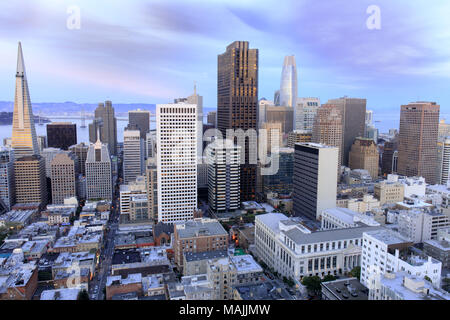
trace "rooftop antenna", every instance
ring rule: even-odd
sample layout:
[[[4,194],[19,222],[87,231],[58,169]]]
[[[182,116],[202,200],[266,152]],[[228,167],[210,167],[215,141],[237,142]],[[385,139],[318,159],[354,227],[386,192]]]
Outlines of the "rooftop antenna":
[[[196,94],[196,81],[194,81],[194,97]]]

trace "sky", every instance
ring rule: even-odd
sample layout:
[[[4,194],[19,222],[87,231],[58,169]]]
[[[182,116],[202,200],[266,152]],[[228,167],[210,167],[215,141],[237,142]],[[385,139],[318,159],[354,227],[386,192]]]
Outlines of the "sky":
[[[15,74],[18,40],[22,44],[31,97],[33,102],[62,102],[67,101],[96,103],[107,99],[119,103],[168,103],[175,98],[191,95],[195,81],[198,93],[204,97],[204,107],[216,108],[217,80],[217,55],[224,52],[227,45],[236,40],[249,41],[250,47],[259,49],[259,98],[273,99],[274,91],[279,88],[284,55],[295,55],[298,69],[298,97],[319,97],[324,104],[328,99],[345,96],[367,98],[367,108],[376,112],[398,113],[401,105],[417,100],[438,102],[441,106],[441,113],[450,113],[450,0],[415,0],[292,0],[164,0],[160,1],[126,0],[15,0],[0,2],[0,101],[12,101],[14,97]],[[366,21],[374,16],[367,10],[372,4],[379,8],[379,29],[369,29]],[[74,22],[79,9],[79,29]]]

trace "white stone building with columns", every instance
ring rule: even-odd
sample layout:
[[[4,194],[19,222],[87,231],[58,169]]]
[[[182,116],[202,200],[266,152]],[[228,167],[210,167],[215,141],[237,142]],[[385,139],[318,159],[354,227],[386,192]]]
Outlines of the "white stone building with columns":
[[[376,230],[381,227],[362,226],[358,227],[318,231],[311,231],[301,224],[299,218],[290,218],[280,213],[270,213],[255,216],[255,255],[271,268],[283,276],[298,281],[307,276],[342,275],[360,265],[361,257],[362,236],[364,232]]]

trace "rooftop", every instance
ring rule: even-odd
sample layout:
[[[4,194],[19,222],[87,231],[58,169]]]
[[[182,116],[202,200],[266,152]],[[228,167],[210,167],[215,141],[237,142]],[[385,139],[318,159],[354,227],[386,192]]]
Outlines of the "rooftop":
[[[77,300],[79,292],[82,291],[78,288],[63,288],[61,289],[49,290],[45,290],[41,293],[40,300]]]
[[[422,279],[417,278],[408,274],[404,272],[397,272],[396,274],[388,273],[381,277],[381,283],[382,287],[386,287],[390,289],[391,292],[393,292],[404,300],[450,300],[450,294],[446,292],[437,289],[432,286],[429,282]]]
[[[278,284],[274,281],[267,281],[267,282],[249,285],[242,285],[233,287],[240,293],[242,300],[293,300],[292,296],[283,288],[278,286]]]
[[[384,243],[388,245],[403,244],[410,242],[405,238],[403,237],[399,234],[391,230],[387,229],[376,229],[378,230],[369,231],[371,230],[366,231],[367,234]]]
[[[216,220],[212,219],[207,219],[203,218],[201,219],[195,219],[191,221],[187,221],[182,223],[176,223],[175,225],[179,238],[189,238],[205,236],[215,236],[213,235],[222,236],[227,236],[228,234],[220,223]]]
[[[326,230],[316,231],[308,234],[303,232],[299,228],[294,228],[284,232],[291,240],[300,245],[304,244],[317,243],[331,241],[336,241],[350,239],[362,238],[364,232],[368,232],[370,231],[377,230],[381,227],[372,227],[359,227],[339,229]]]
[[[368,300],[368,289],[363,285],[360,282],[357,278],[349,278],[345,279],[342,279],[331,281],[321,283],[323,290],[325,289],[328,294],[333,296],[337,300]]]
[[[228,256],[228,254],[227,250],[215,250],[215,251],[195,252],[184,252],[185,257],[187,262],[202,260],[214,259],[219,258],[223,258]]]
[[[237,270],[238,274],[243,273],[254,273],[263,272],[263,270],[261,266],[256,262],[252,256],[247,254],[247,255],[230,256],[230,259],[235,266]]]

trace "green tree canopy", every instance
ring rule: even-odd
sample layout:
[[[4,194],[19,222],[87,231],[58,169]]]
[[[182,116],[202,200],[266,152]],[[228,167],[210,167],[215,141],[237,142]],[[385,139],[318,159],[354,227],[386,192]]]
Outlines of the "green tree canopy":
[[[302,281],[302,284],[306,286],[307,290],[312,294],[316,295],[320,293],[321,291],[321,281],[320,277],[316,276],[312,276],[310,277],[304,277]]]
[[[359,280],[360,280],[361,268],[360,266],[357,266],[350,271],[350,275],[353,277],[355,277]]]

